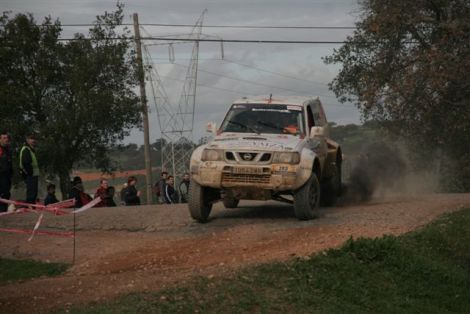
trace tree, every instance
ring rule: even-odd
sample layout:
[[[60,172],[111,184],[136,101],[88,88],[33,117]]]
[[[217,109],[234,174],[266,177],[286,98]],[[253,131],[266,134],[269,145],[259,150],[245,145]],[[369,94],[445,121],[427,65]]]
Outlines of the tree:
[[[323,60],[328,64],[339,63],[342,67],[335,79],[330,83],[330,87],[341,101],[354,101],[365,118],[385,122],[391,132],[411,140],[416,148],[430,159],[430,153],[445,152],[454,163],[454,176],[460,176],[461,187],[470,188],[470,85],[470,0],[419,0],[415,1],[397,0],[362,0],[360,4],[361,18],[353,35],[348,37],[345,44]]]
[[[109,148],[127,136],[132,128],[140,125],[141,119],[140,112],[141,108],[134,90],[137,83],[135,53],[131,48],[130,34],[129,30],[117,31],[123,20],[123,5],[118,4],[116,11],[98,16],[87,37],[82,34],[75,34],[72,40],[64,43],[59,40],[61,31],[60,22],[47,17],[41,25],[37,25],[32,15],[19,14],[12,18],[5,12],[1,19],[0,40],[5,44],[0,47],[1,65],[0,75],[1,85],[0,90],[2,122],[19,140],[26,132],[36,131],[40,133],[40,145],[38,153],[41,166],[45,172],[60,177],[62,192],[66,190],[71,170],[82,162],[91,163],[96,167],[104,170],[109,169],[110,161],[108,154]]]

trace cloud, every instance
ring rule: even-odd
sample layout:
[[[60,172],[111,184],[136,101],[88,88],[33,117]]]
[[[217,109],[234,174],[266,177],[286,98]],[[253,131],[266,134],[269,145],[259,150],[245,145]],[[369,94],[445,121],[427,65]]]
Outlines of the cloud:
[[[270,93],[288,95],[319,95],[323,102],[329,120],[339,123],[359,123],[359,114],[353,105],[343,105],[338,103],[326,85],[337,73],[339,67],[323,65],[321,57],[332,53],[333,45],[271,44],[253,44],[225,43],[224,48],[225,60],[221,60],[221,48],[219,43],[201,43],[197,93],[194,132],[195,139],[205,135],[204,125],[208,120],[220,122],[230,104],[235,100],[246,95],[269,95]],[[198,19],[204,9],[209,9],[204,21],[204,25],[236,25],[325,26],[353,26],[357,5],[355,0],[237,0],[134,0],[125,2],[126,23],[131,23],[131,13],[138,12],[140,23],[159,23],[192,24]],[[32,12],[39,22],[46,14],[60,19],[63,24],[82,23],[92,23],[98,14],[115,9],[115,1],[103,0],[59,1],[55,0],[2,0],[2,10],[11,10],[15,13],[22,12]],[[214,28],[203,28],[204,34],[230,39],[305,40],[343,40],[351,30],[297,30]],[[174,44],[175,62],[179,65],[157,64],[157,68],[162,78],[162,82],[172,102],[176,104],[181,92],[190,55],[192,44]],[[190,32],[189,28],[146,27],[145,28],[151,35],[158,36],[166,34],[182,34]],[[153,62],[169,63],[168,46],[151,47]],[[151,139],[155,140],[160,134],[154,102],[150,101],[150,110]],[[143,137],[140,130],[134,130],[126,142],[143,143]],[[68,36],[78,31],[87,33],[87,28],[72,28],[66,27],[63,36]],[[151,90],[148,85],[147,92],[151,101]],[[297,77],[303,80],[296,80],[288,77]]]

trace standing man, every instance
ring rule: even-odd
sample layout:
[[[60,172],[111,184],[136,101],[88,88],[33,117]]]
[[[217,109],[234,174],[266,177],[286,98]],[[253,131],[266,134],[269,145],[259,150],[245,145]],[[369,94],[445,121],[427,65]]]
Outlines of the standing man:
[[[167,179],[166,181],[164,195],[165,203],[169,204],[173,204],[177,203],[178,199],[178,196],[175,190],[174,185],[174,177],[170,175]]]
[[[188,201],[188,194],[190,182],[190,177],[189,173],[184,173],[182,180],[179,186],[179,190],[180,200],[181,203],[187,203]]]
[[[13,173],[11,149],[9,143],[9,134],[5,131],[1,131],[0,134],[0,198],[9,199],[10,197],[11,181],[12,173]],[[8,204],[0,203],[0,212],[6,212],[8,208]]]
[[[161,204],[162,204],[166,203],[165,196],[164,197],[166,182],[168,174],[166,171],[162,171],[160,180],[155,184],[155,193],[157,197],[157,202]]]
[[[20,153],[20,170],[25,181],[26,185],[26,202],[29,203],[35,204],[37,199],[38,193],[38,186],[39,168],[38,163],[35,152],[36,142],[36,136],[33,134],[31,134],[26,137],[26,141],[25,145],[21,148]]]

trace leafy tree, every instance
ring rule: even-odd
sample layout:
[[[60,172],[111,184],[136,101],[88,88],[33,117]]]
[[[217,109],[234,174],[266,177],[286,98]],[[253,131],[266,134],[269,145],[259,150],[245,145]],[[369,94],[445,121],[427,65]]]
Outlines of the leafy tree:
[[[460,188],[470,190],[470,75],[470,0],[361,0],[360,4],[361,20],[355,24],[357,28],[352,36],[348,37],[345,44],[323,60],[328,64],[341,63],[342,68],[336,78],[331,82],[330,87],[341,101],[352,101],[357,104],[365,118],[385,122],[391,132],[410,139],[420,153],[427,154],[427,159],[431,160],[429,153],[444,152],[454,163],[446,163],[443,168],[448,176],[459,177]]]
[[[25,133],[31,131],[37,121],[45,121],[46,112],[42,109],[42,103],[52,97],[53,91],[58,89],[60,81],[59,71],[60,65],[57,54],[61,46],[58,41],[61,30],[59,21],[54,22],[47,16],[41,26],[36,26],[32,14],[19,14],[11,19],[6,11],[0,19],[0,39],[1,43],[0,50],[0,90],[2,125],[10,130],[14,138],[21,139]]]
[[[383,140],[384,136],[382,128],[375,123],[375,121],[368,121],[361,125],[350,124],[346,125],[336,125],[334,122],[330,123],[330,137],[340,144],[344,153],[346,154],[347,158],[356,155],[361,154],[365,147],[373,143]]]
[[[140,112],[141,108],[134,90],[137,82],[135,54],[131,47],[130,32],[127,28],[117,31],[123,20],[123,5],[118,4],[116,11],[98,16],[87,37],[83,34],[74,34],[73,40],[65,42],[58,40],[61,33],[60,21],[47,17],[41,25],[37,25],[32,15],[21,14],[11,17],[5,12],[0,20],[0,39],[3,43],[0,49],[1,62],[0,77],[0,112],[2,112],[2,124],[10,130],[19,139],[26,133],[33,130],[40,133],[39,162],[45,172],[60,177],[62,192],[66,189],[72,168],[84,163],[91,163],[96,167],[105,170],[110,168],[109,147],[117,143],[129,134],[131,128],[140,125],[141,119]]]

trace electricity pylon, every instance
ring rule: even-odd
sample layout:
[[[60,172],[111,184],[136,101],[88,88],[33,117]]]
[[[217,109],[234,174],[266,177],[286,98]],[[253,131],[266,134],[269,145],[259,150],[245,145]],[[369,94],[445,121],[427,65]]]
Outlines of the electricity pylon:
[[[161,78],[154,63],[150,52],[149,47],[156,44],[148,44],[144,45],[147,77],[151,87],[152,97],[156,107],[157,117],[161,133],[162,157],[162,169],[167,171],[177,177],[188,171],[189,163],[191,154],[194,148],[193,139],[193,131],[196,96],[197,76],[199,49],[199,42],[196,40],[201,38],[203,20],[207,10],[204,10],[194,26],[190,34],[183,34],[184,38],[194,39],[194,42],[188,68],[186,74],[182,91],[177,104],[172,104],[163,86]],[[170,53],[170,60],[174,60],[173,42],[161,40],[157,45],[168,45]]]

